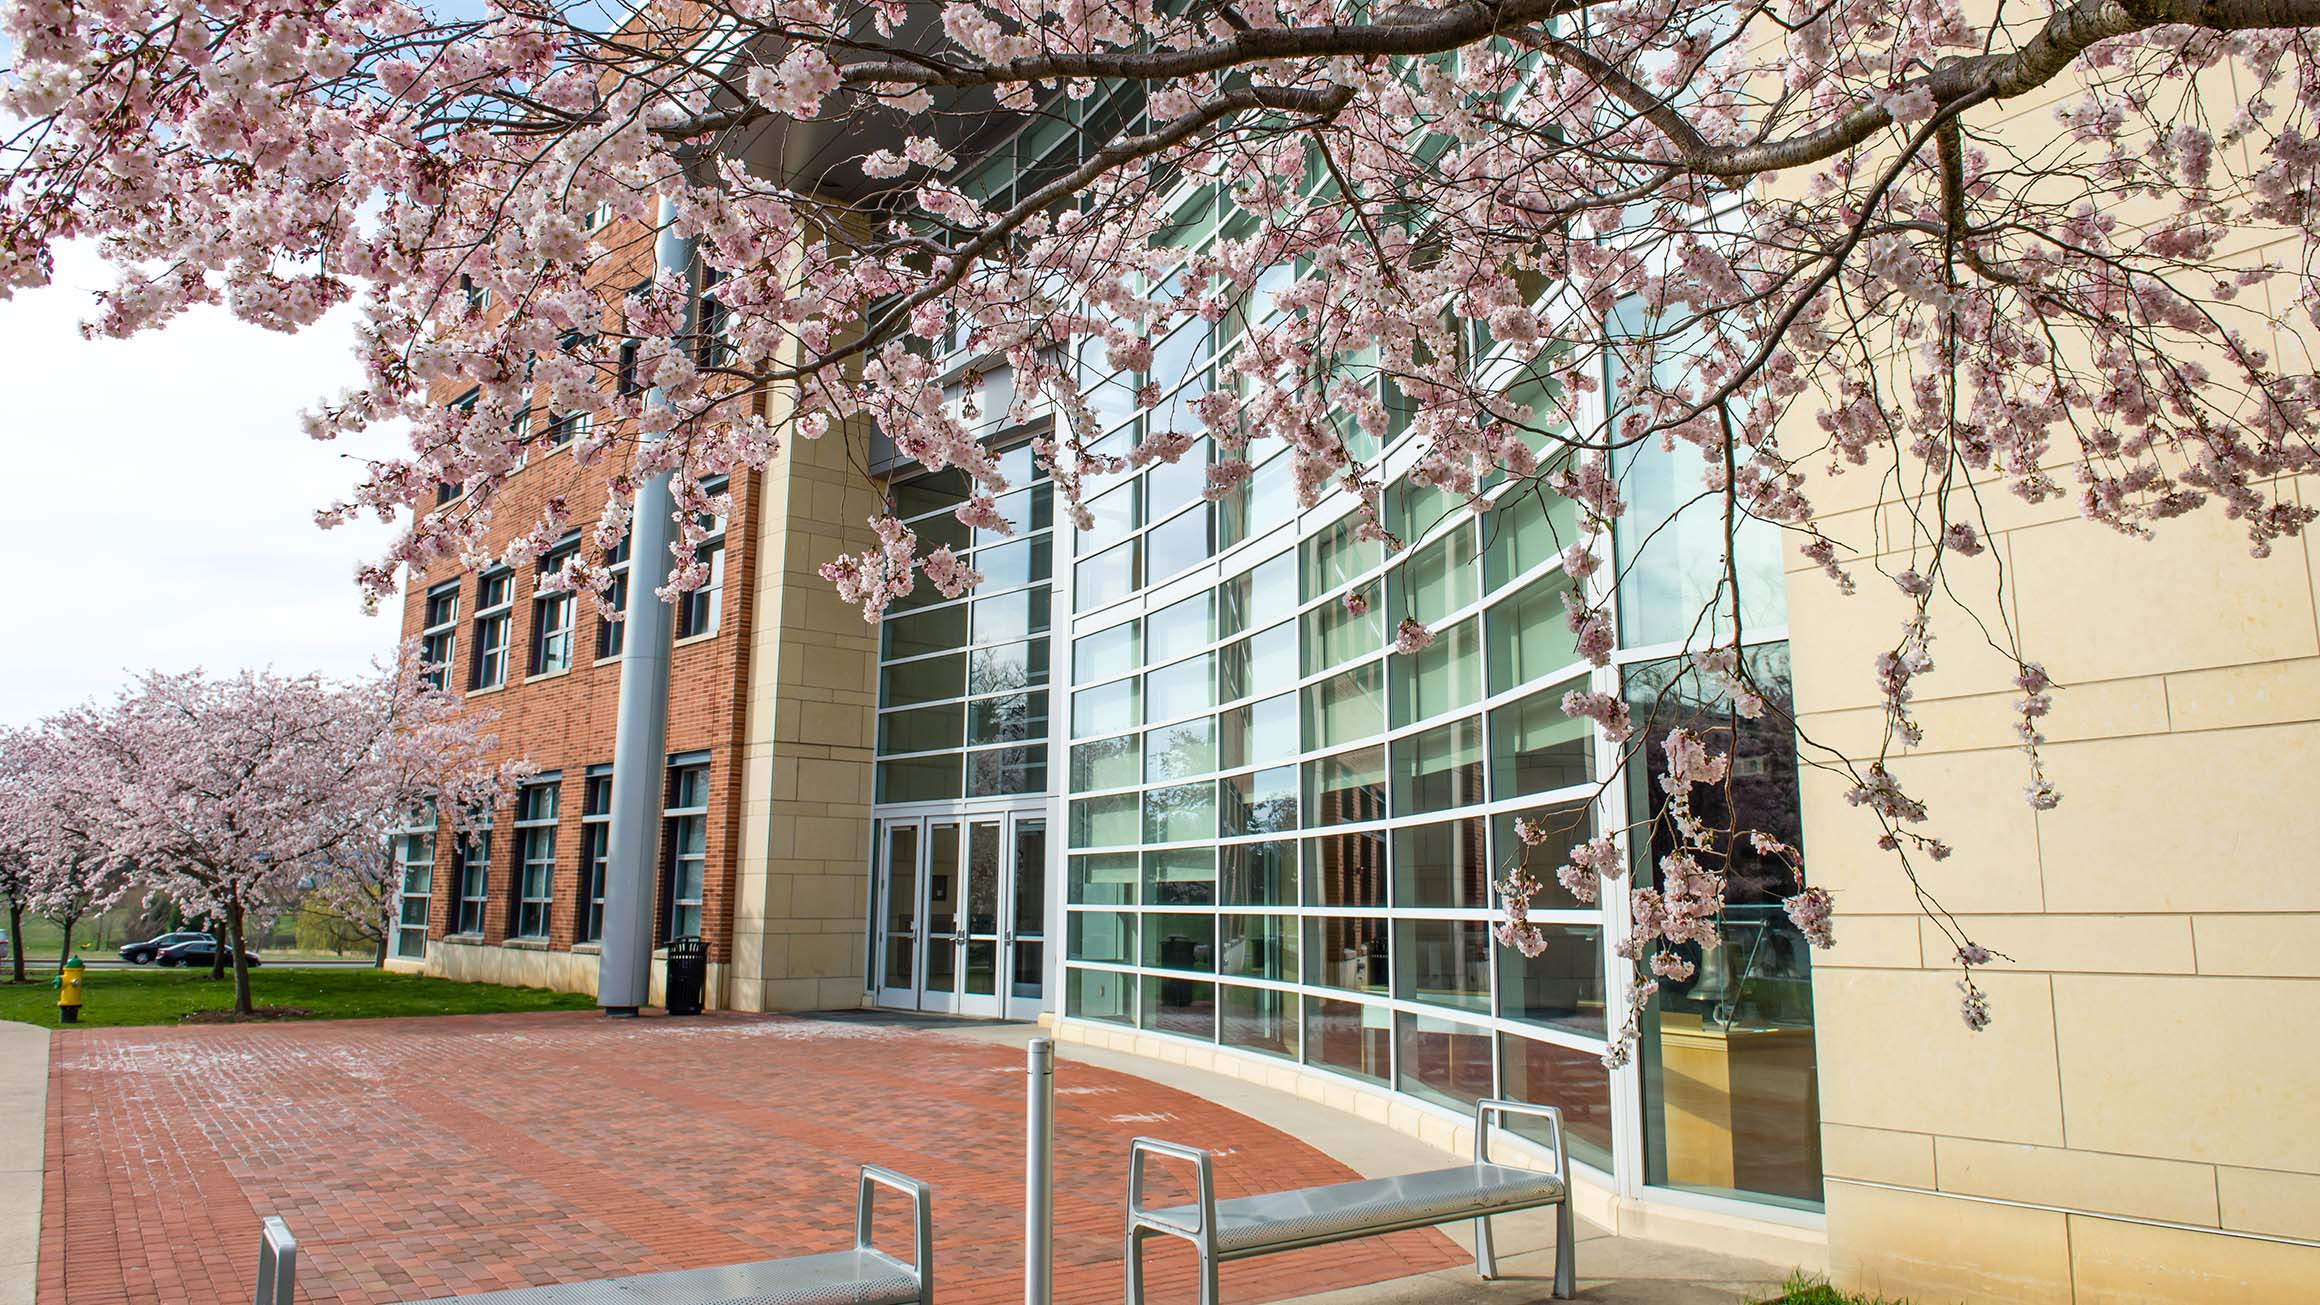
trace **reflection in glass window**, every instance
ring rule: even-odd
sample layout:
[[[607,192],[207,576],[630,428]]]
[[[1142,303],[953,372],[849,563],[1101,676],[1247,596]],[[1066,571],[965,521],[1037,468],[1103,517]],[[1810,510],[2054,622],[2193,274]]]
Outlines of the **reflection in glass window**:
[[[1822,1196],[1810,949],[1779,904],[1797,885],[1786,861],[1760,853],[1746,840],[1720,850],[1727,885],[1721,941],[1710,948],[1688,942],[1675,949],[1696,967],[1685,980],[1666,979],[1644,1015],[1641,1053],[1646,1174],[1653,1184],[1817,1206]],[[1627,771],[1632,811],[1651,814],[1644,834],[1632,838],[1637,875],[1656,885],[1658,862],[1676,846],[1660,805],[1667,760],[1660,742],[1672,727],[1690,727],[1733,758],[1730,788],[1698,788],[1692,795],[1695,812],[1710,829],[1760,830],[1801,848],[1795,733],[1785,724],[1792,709],[1787,648],[1777,644],[1750,650],[1748,669],[1772,706],[1759,719],[1738,718],[1737,733],[1723,695],[1682,662],[1673,660],[1627,668],[1627,693],[1646,746]],[[1731,1118],[1735,1128],[1712,1135],[1681,1128],[1680,1120],[1703,1115]],[[1712,865],[1718,852],[1699,853]]]
[[[1333,747],[1374,737],[1385,732],[1385,702],[1381,662],[1371,661],[1305,688],[1306,734],[1315,747]]]
[[[1390,990],[1388,920],[1364,917],[1307,917],[1305,922],[1307,983],[1386,996]]]
[[[1603,961],[1600,926],[1543,922],[1538,924],[1546,948],[1538,957],[1526,957],[1515,948],[1498,948],[1500,1012],[1505,1018],[1552,1026],[1594,1038],[1606,1037]]]
[[[1151,790],[1145,795],[1144,838],[1149,844],[1216,838],[1214,783],[1204,782]]]
[[[1585,784],[1592,781],[1592,725],[1587,720],[1566,715],[1560,705],[1565,693],[1584,687],[1584,679],[1570,680],[1491,712],[1493,798],[1505,798]]]
[[[1151,613],[1144,622],[1149,635],[1146,641],[1146,662],[1153,664],[1167,663],[1206,647],[1214,637],[1211,593],[1205,591]]]
[[[1219,636],[1230,636],[1277,619],[1293,611],[1298,605],[1296,553],[1287,551],[1227,581],[1219,588]]]
[[[1479,920],[1398,920],[1395,954],[1402,968],[1397,994],[1404,999],[1488,1014],[1491,1000],[1491,943],[1486,922]]]
[[[882,802],[909,802],[958,798],[961,794],[961,758],[954,754],[878,762],[876,769],[876,800]]]
[[[1138,680],[1131,677],[1104,685],[1076,691],[1073,695],[1073,735],[1078,736],[1105,734],[1132,727],[1140,723]]]
[[[1492,833],[1495,850],[1494,866],[1503,871],[1519,864],[1526,866],[1542,887],[1533,901],[1534,910],[1571,909],[1583,906],[1559,883],[1555,870],[1568,861],[1571,848],[1592,836],[1593,823],[1590,806],[1582,801],[1515,812],[1503,812],[1492,817]],[[1525,846],[1515,833],[1515,823],[1521,818],[1529,818],[1545,832],[1545,841],[1537,846]]]
[[[1229,702],[1293,682],[1298,678],[1298,627],[1295,621],[1288,621],[1219,649],[1219,701]]]
[[[1140,735],[1128,734],[1118,737],[1074,745],[1071,754],[1071,780],[1074,791],[1087,791],[1130,786],[1140,783]]]
[[[1045,586],[989,599],[978,600],[973,605],[973,643],[986,644],[1019,640],[1048,628],[1049,614],[1048,591]]]
[[[1378,567],[1385,560],[1382,541],[1359,539],[1357,516],[1349,516],[1302,542],[1303,600],[1309,602],[1342,587],[1355,578]]]
[[[1140,582],[1140,539],[1131,539],[1079,562],[1074,569],[1074,611],[1079,612],[1090,611],[1125,598],[1135,591]]]
[[[1484,800],[1481,754],[1481,721],[1471,717],[1394,740],[1391,746],[1394,772],[1394,809],[1397,814],[1415,814],[1474,804]]]
[[[1305,997],[1304,1001],[1304,1039],[1309,1063],[1383,1084],[1389,1081],[1391,1070],[1392,1014],[1387,1008],[1317,997]]]
[[[1123,1024],[1133,1024],[1136,1010],[1137,979],[1133,974],[1072,968],[1067,972],[1065,987],[1065,1009],[1068,1016]]]
[[[884,707],[911,705],[960,697],[964,694],[966,659],[962,653],[887,666],[881,670],[880,705]]]
[[[1223,1045],[1296,1060],[1299,1046],[1298,996],[1274,989],[1225,984],[1220,986],[1221,999],[1219,1040]]]
[[[1138,495],[1140,481],[1131,481],[1085,500],[1084,505],[1093,519],[1089,530],[1075,532],[1075,553],[1083,557],[1111,546],[1139,526]]]
[[[972,564],[984,577],[978,592],[992,592],[1046,579],[1051,576],[1050,536],[1041,535],[998,546],[982,548],[973,555]]]
[[[1385,646],[1385,614],[1378,602],[1377,585],[1373,582],[1359,591],[1368,605],[1358,616],[1338,600],[1308,610],[1303,617],[1304,641],[1304,671],[1310,675],[1360,657],[1377,653]]]
[[[1041,745],[1028,747],[1002,747],[967,753],[968,797],[1044,793],[1047,788],[1047,747]]]
[[[1483,818],[1471,818],[1393,830],[1394,905],[1405,908],[1484,909],[1490,907],[1493,876],[1485,843]]]
[[[964,603],[903,616],[890,616],[881,622],[881,655],[888,659],[900,659],[955,649],[966,644],[968,608]]]
[[[1562,1112],[1573,1158],[1607,1173],[1612,1169],[1612,1121],[1607,1073],[1597,1053],[1538,1040],[1501,1034],[1500,1041],[1504,1075],[1503,1094],[1510,1099],[1557,1106]],[[1544,1120],[1514,1116],[1507,1120],[1509,1130],[1543,1146],[1551,1143],[1552,1135]]]
[[[1205,653],[1146,674],[1146,721],[1160,721],[1211,708],[1214,704],[1213,685],[1214,654]]]
[[[1306,816],[1308,825],[1326,825],[1382,819],[1385,815],[1385,748],[1375,746],[1320,758],[1305,764]]]
[[[1207,561],[1212,554],[1208,505],[1204,503],[1152,529],[1145,537],[1147,576],[1155,583]]]
[[[1225,837],[1292,831],[1297,828],[1298,776],[1295,766],[1283,766],[1268,770],[1229,777],[1223,781],[1222,833]]]
[[[1139,840],[1140,801],[1137,794],[1130,793],[1104,797],[1074,800],[1070,806],[1070,845],[1074,847],[1123,847],[1136,845]]]
[[[1389,574],[1389,604],[1396,617],[1406,615],[1429,625],[1474,602],[1478,595],[1471,526],[1463,525],[1410,553],[1405,561]]]
[[[1220,718],[1220,766],[1230,769],[1248,765],[1287,761],[1302,752],[1299,736],[1299,696],[1293,691],[1225,711]]]
[[[1217,858],[1214,848],[1176,848],[1143,854],[1144,900],[1147,905],[1161,906],[1214,905]]]
[[[1400,1089],[1413,1095],[1470,1115],[1477,1100],[1493,1095],[1492,1036],[1488,1030],[1446,1019],[1403,1013],[1396,1016],[1400,1047]]]
[[[1386,872],[1387,834],[1373,830],[1321,836],[1304,843],[1305,901],[1310,905],[1380,907],[1387,905]]]
[[[1136,904],[1139,875],[1139,856],[1132,852],[1074,856],[1069,859],[1068,878],[1068,900],[1073,904],[1130,905]]]
[[[1215,1038],[1214,982],[1173,977],[1155,976],[1143,980],[1143,1005],[1142,1026],[1146,1029],[1209,1041]]]
[[[1437,631],[1432,644],[1412,655],[1393,654],[1388,659],[1393,671],[1394,724],[1396,728],[1473,705],[1482,698],[1482,662],[1477,621],[1473,617]]]
[[[1043,739],[1048,735],[1048,695],[1044,692],[1026,692],[976,700],[968,704],[967,741],[968,745]]]
[[[1220,919],[1219,969],[1223,974],[1297,983],[1298,924],[1295,917],[1272,915],[1223,915]]]
[[[1142,665],[1138,622],[1130,621],[1073,640],[1073,683],[1079,684],[1125,674]]]
[[[969,654],[968,693],[979,695],[1047,684],[1050,675],[1048,642],[1044,638],[976,649]]]
[[[1206,913],[1152,912],[1143,916],[1143,964],[1150,968],[1206,973],[1215,972],[1215,916]]]
[[[1485,586],[1494,591],[1531,569],[1542,565],[1579,539],[1576,503],[1536,485],[1504,495],[1484,518],[1485,536],[1483,568]]]
[[[882,713],[878,718],[877,747],[881,754],[919,752],[958,747],[961,740],[962,708],[956,703],[942,706]]]
[[[1491,608],[1485,614],[1491,661],[1490,688],[1494,694],[1572,666],[1577,661],[1576,638],[1568,625],[1564,595],[1572,589],[1569,581],[1558,573],[1524,589],[1514,597]]]
[[[1135,964],[1136,960],[1137,915],[1130,912],[1104,911],[1074,911],[1069,913],[1067,938],[1069,959],[1109,963]]]
[[[1295,905],[1297,901],[1298,843],[1288,840],[1226,845],[1219,849],[1220,873],[1219,901],[1225,905]]]
[[[1174,725],[1154,729],[1145,734],[1145,780],[1154,782],[1210,773],[1216,769],[1216,754],[1214,718],[1204,717]]]

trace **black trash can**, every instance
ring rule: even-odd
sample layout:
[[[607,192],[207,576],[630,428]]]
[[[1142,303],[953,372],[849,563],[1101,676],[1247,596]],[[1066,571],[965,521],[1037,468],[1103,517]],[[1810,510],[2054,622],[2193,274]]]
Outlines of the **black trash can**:
[[[664,1006],[669,1015],[697,1015],[703,1012],[706,972],[706,952],[704,940],[698,936],[685,936],[670,940],[666,948],[666,969],[664,983]]]

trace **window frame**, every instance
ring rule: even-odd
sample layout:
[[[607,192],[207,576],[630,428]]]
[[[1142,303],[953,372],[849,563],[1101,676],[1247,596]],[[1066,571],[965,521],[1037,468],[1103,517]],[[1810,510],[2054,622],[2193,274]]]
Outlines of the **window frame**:
[[[550,775],[528,781],[517,791],[515,806],[515,854],[511,867],[512,906],[508,937],[542,942],[549,938],[552,922],[556,860],[556,835],[559,822],[561,775]],[[536,804],[544,802],[544,814]]]

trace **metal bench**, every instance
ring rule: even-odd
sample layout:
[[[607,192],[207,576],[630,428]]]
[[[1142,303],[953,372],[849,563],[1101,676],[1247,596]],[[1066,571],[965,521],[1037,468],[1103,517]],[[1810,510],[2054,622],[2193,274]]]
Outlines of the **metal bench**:
[[[873,1165],[860,1168],[855,1246],[849,1250],[715,1268],[654,1273],[619,1279],[516,1289],[424,1303],[434,1305],[610,1305],[932,1305],[931,1193],[924,1184]],[[296,1241],[279,1218],[267,1217],[262,1235],[256,1305],[293,1305]],[[888,1255],[872,1246],[874,1187],[884,1186],[908,1196],[913,1209],[914,1248],[909,1262]]]
[[[1497,1274],[1489,1221],[1491,1215],[1552,1206],[1556,1208],[1555,1298],[1570,1298],[1575,1290],[1575,1222],[1569,1202],[1569,1167],[1562,1116],[1558,1108],[1504,1100],[1483,1100],[1476,1107],[1474,1163],[1468,1165],[1394,1177],[1364,1180],[1218,1201],[1215,1195],[1211,1152],[1145,1137],[1131,1143],[1125,1259],[1127,1305],[1144,1305],[1143,1241],[1156,1234],[1192,1241],[1199,1259],[1199,1305],[1217,1305],[1219,1263],[1470,1219],[1474,1220],[1476,1268],[1484,1280]],[[1547,1173],[1491,1163],[1488,1142],[1492,1123],[1508,1113],[1535,1116],[1550,1122],[1556,1171]],[[1194,1167],[1195,1200],[1189,1204],[1149,1208],[1143,1201],[1145,1160],[1153,1154],[1186,1161]]]

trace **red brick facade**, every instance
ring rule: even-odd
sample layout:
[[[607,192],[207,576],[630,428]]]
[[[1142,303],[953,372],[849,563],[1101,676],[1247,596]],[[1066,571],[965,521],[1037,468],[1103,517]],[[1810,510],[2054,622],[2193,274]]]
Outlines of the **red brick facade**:
[[[552,900],[546,941],[512,938],[521,876],[513,804],[493,812],[487,901],[481,933],[460,935],[461,943],[526,950],[571,951],[578,938],[584,909],[583,830],[588,768],[612,762],[622,660],[596,657],[603,620],[585,594],[575,600],[569,669],[537,677],[530,674],[539,569],[537,564],[513,569],[506,677],[501,686],[472,691],[479,573],[446,565],[406,577],[401,634],[406,641],[421,636],[430,589],[456,578],[459,593],[457,636],[445,683],[478,707],[497,711],[498,754],[528,760],[544,775],[560,775]],[[738,469],[730,479],[723,580],[715,631],[675,641],[670,660],[671,681],[666,746],[669,757],[706,753],[709,787],[701,929],[712,963],[730,959],[735,866],[738,849],[742,745],[755,581],[758,476]],[[547,415],[535,407],[531,427],[535,440],[528,464],[495,489],[486,550],[495,553],[536,524],[550,498],[561,498],[584,523],[626,461],[617,440],[594,467],[579,466],[570,446],[546,447]],[[458,888],[453,839],[438,836],[428,936],[432,944],[453,934]],[[631,587],[658,586],[669,559],[631,558]],[[664,917],[669,849],[662,846],[654,864],[656,922]],[[649,261],[636,258],[603,279],[622,288],[649,277]],[[595,559],[584,525],[579,546]],[[649,250],[649,239],[627,240],[631,249]],[[434,397],[448,403],[459,395],[447,388]]]

